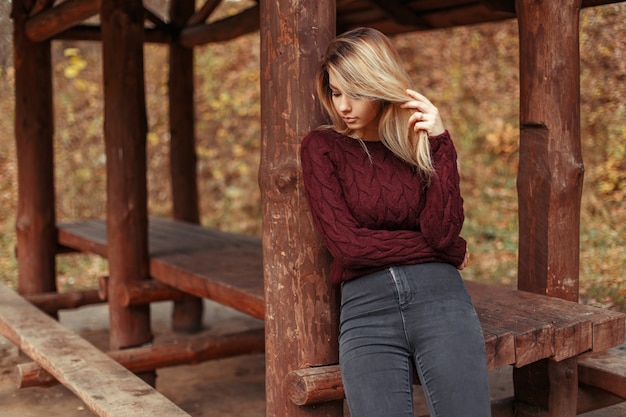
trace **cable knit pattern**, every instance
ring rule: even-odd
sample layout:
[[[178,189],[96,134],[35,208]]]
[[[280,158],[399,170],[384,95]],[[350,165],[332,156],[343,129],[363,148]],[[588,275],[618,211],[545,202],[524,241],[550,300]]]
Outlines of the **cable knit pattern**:
[[[400,160],[380,142],[365,142],[370,158],[358,141],[329,129],[312,131],[303,140],[301,146],[301,160],[305,189],[314,222],[334,260],[331,270],[331,282],[338,283],[394,265],[433,262],[445,262],[460,266],[465,255],[466,243],[459,235],[464,221],[463,202],[460,193],[456,151],[447,131],[441,135],[429,138],[436,172],[427,188],[413,167]]]

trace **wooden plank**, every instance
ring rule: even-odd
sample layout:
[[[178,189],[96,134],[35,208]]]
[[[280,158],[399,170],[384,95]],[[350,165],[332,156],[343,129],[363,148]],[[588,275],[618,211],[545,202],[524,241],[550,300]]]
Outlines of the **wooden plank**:
[[[481,322],[485,343],[487,367],[491,370],[498,369],[507,365],[511,365],[515,363],[515,335],[512,330],[498,327],[489,322],[483,318]]]
[[[626,400],[626,351],[618,349],[611,349],[601,352],[596,352],[582,355],[578,360],[579,382],[584,384],[602,389]]]
[[[512,330],[516,335],[516,352],[521,355],[516,358],[516,366],[522,366],[540,359],[549,358],[559,361],[590,350],[601,350],[621,344],[624,340],[624,314],[617,312],[583,305],[574,302],[496,286],[471,282],[466,283],[483,325],[489,324]]]
[[[180,290],[195,295],[211,299],[262,320],[264,316],[262,273],[261,262],[256,253],[247,253],[235,250],[217,252],[209,250],[199,250],[192,253],[174,254],[152,259],[150,265],[151,273],[155,279]]]
[[[75,394],[97,415],[103,417],[144,417],[148,415],[156,417],[188,417],[190,416],[150,386],[101,351],[36,308],[0,282],[0,332]]]
[[[514,333],[514,339],[515,359],[513,363],[517,366],[522,366],[551,356],[553,352],[552,345],[553,332],[550,323],[540,317],[535,317],[526,310],[516,308],[517,298],[517,292],[513,290],[507,291],[503,288],[499,287],[494,288],[473,282],[465,282],[471,296],[481,323],[508,329]]]
[[[107,259],[107,243],[106,226],[103,220],[86,220],[69,223],[62,223],[57,225],[57,239],[59,244],[82,252],[97,254]]]
[[[262,353],[264,349],[264,328],[256,328],[235,333],[215,335],[199,334],[182,339],[178,337],[174,340],[158,344],[107,352],[107,356],[119,363],[127,369],[135,373],[167,367],[188,364],[193,364],[211,360],[247,354]],[[44,385],[48,386],[53,385],[57,381],[43,370],[34,362],[17,365],[19,372],[17,384],[19,388]]]
[[[149,221],[149,240],[150,274],[154,279],[177,289],[196,296],[211,299],[257,318],[263,319],[265,309],[263,287],[261,241],[257,238],[208,229],[201,226],[189,223],[152,217]],[[76,223],[59,225],[59,242],[65,246],[106,256],[107,251],[106,228],[103,221],[92,220]]]

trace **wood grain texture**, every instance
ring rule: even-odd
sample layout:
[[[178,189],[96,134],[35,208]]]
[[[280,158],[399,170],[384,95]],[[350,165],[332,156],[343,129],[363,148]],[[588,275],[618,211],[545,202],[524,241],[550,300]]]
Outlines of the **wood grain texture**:
[[[78,396],[97,415],[103,417],[144,417],[148,415],[166,417],[190,416],[163,396],[156,390],[92,345],[48,316],[20,297],[3,284],[0,284],[0,332],[31,358]]]

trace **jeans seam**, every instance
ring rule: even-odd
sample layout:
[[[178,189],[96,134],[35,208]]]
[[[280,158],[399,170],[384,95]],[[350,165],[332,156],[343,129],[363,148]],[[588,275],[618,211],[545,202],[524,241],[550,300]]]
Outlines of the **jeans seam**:
[[[398,271],[394,267],[390,267],[389,270],[392,277],[395,287],[398,299],[398,309],[402,322],[403,331],[405,339],[406,346],[407,352],[411,352],[411,345],[409,336],[407,331],[407,327],[405,317],[402,306],[402,301],[400,293],[400,287],[398,281],[398,277],[396,273]]]

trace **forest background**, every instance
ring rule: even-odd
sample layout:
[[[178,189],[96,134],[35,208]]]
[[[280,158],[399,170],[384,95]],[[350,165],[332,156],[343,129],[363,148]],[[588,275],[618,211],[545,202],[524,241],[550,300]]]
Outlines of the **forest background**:
[[[518,237],[516,179],[518,163],[519,123],[519,82],[517,21],[509,21],[402,35],[393,39],[414,79],[414,88],[428,96],[438,107],[458,147],[466,214],[464,233],[472,253],[471,266],[462,272],[467,279],[516,285]],[[626,311],[626,67],[626,2],[582,10],[580,31],[582,140],[585,171],[581,219],[581,252],[580,266],[581,302]],[[260,196],[257,179],[260,145],[259,34],[254,33],[229,42],[196,48],[195,60],[198,172],[203,226],[261,236]],[[58,222],[105,217],[105,157],[104,153],[101,54],[99,43],[59,41],[53,42],[55,124],[55,165],[56,209]],[[9,0],[0,0],[0,281],[16,287],[17,261],[14,255],[17,194],[17,174],[14,132],[14,78]],[[168,217],[171,209],[168,163],[169,129],[167,117],[167,48],[149,44],[145,46],[146,95],[149,127],[147,151],[148,155],[149,214]],[[108,274],[106,261],[91,255],[68,255],[57,258],[58,284],[61,291],[94,287],[98,276]],[[250,5],[250,0],[223,1],[214,18],[222,18]],[[162,16],[167,16],[166,0],[153,0],[144,2]]]

